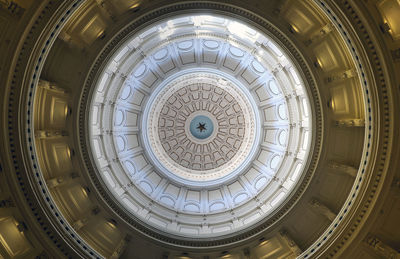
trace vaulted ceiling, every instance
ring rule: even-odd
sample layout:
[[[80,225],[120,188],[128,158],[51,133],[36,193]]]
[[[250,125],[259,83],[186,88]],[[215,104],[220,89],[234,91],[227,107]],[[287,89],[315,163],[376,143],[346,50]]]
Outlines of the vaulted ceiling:
[[[400,163],[399,117],[400,55],[400,4],[398,0],[335,1],[331,0],[206,1],[110,0],[42,1],[0,1],[0,79],[1,89],[0,204],[0,258],[315,258],[400,258]],[[189,122],[198,123],[208,136],[196,131]]]

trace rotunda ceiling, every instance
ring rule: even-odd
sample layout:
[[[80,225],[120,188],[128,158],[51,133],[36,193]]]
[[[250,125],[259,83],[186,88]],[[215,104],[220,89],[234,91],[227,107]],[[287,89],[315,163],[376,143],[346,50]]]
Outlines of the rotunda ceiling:
[[[268,35],[252,26],[223,15],[188,14],[168,18],[143,29],[132,36],[117,49],[103,70],[93,95],[90,116],[91,126],[90,130],[91,148],[100,174],[109,189],[115,197],[133,216],[158,229],[181,236],[209,237],[232,233],[245,228],[265,218],[279,206],[291,192],[299,180],[307,162],[312,136],[309,98],[301,78],[289,57]]]
[[[124,253],[123,258],[176,257],[211,258],[252,256],[256,258],[275,256],[287,257],[340,256],[343,249],[355,243],[360,244],[369,230],[361,229],[385,188],[390,186],[392,172],[386,170],[394,124],[390,122],[393,88],[387,76],[375,72],[387,69],[378,62],[380,54],[374,47],[378,40],[362,20],[367,16],[355,16],[359,7],[356,3],[324,1],[255,1],[225,4],[219,1],[171,2],[145,1],[126,10],[118,18],[111,14],[118,9],[107,9],[107,5],[119,5],[114,1],[50,2],[39,5],[46,10],[32,20],[27,37],[17,42],[22,51],[15,55],[16,70],[10,77],[10,93],[4,107],[9,106],[8,139],[12,159],[5,171],[20,198],[23,210],[36,219],[37,223],[27,222],[29,231],[12,226],[27,237],[37,229],[65,256],[116,257]]]

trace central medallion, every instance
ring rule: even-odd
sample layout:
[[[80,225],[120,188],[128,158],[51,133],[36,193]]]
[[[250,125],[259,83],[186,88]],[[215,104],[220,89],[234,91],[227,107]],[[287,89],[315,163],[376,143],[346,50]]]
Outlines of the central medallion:
[[[151,150],[160,166],[173,174],[182,178],[199,181],[215,180],[227,175],[242,167],[256,145],[254,144],[256,139],[255,113],[248,95],[245,94],[241,88],[230,80],[220,75],[205,72],[203,73],[192,73],[184,74],[173,79],[160,89],[155,99],[151,101],[147,128],[151,130],[147,134],[151,146]]]
[[[201,140],[206,139],[211,136],[212,133],[214,128],[213,123],[209,117],[203,115],[199,115],[197,116],[191,120],[190,125],[190,132],[192,136]]]

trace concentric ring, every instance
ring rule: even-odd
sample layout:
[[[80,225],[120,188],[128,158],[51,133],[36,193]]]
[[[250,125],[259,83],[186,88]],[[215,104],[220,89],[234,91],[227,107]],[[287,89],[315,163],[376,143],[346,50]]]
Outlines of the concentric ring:
[[[226,16],[193,14],[174,17],[161,21],[156,25],[137,32],[120,47],[104,68],[92,97],[90,139],[95,162],[102,178],[112,194],[132,216],[161,231],[181,237],[197,236],[201,238],[215,237],[241,231],[266,218],[285,201],[297,184],[307,164],[312,139],[310,106],[304,84],[291,60],[276,43],[264,33]],[[232,110],[240,114],[232,125],[244,125],[243,140],[230,161],[211,168],[195,168],[194,163],[180,164],[184,156],[169,157],[179,149],[179,143],[168,148],[161,143],[164,136],[168,139],[184,134],[186,139],[190,139],[186,123],[198,115],[195,111],[186,113],[179,126],[182,132],[170,134],[165,131],[176,115],[162,110],[167,107],[171,108],[178,103],[170,98],[196,84],[211,86],[200,90],[219,98],[209,102],[223,107],[220,97],[231,95],[226,102],[237,103],[240,109]],[[216,127],[210,140],[218,138],[218,133],[223,127],[219,123],[220,118],[210,110],[206,111]],[[175,108],[176,113],[184,114],[183,105]],[[187,98],[182,94],[180,103]],[[217,145],[216,149],[221,150],[223,145]],[[192,137],[193,143],[201,141]],[[224,94],[215,94],[214,89]],[[162,120],[165,116],[171,120]]]
[[[247,95],[235,84],[225,77],[209,72],[191,72],[179,76],[165,85],[160,85],[160,92],[155,91],[155,98],[151,98],[146,109],[148,117],[146,128],[150,129],[144,136],[144,142],[148,142],[157,161],[161,161],[160,171],[165,171],[191,181],[201,181],[204,187],[207,182],[219,179],[236,171],[240,167],[246,166],[245,162],[258,147],[257,139],[260,132],[256,126],[256,121],[260,121],[257,111],[254,111],[254,100],[249,100]],[[195,137],[191,137],[190,121],[200,116],[205,116],[216,129],[209,133],[209,138],[200,139]]]

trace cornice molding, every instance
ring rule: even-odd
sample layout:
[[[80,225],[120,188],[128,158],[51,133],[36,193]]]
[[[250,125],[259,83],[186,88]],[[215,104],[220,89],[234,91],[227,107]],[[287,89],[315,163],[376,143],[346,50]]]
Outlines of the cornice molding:
[[[381,54],[376,46],[380,46],[379,39],[380,32],[373,29],[364,22],[370,18],[364,17],[365,13],[359,13],[359,2],[343,0],[339,1],[323,1],[315,0],[316,4],[326,13],[352,50],[353,60],[358,67],[362,86],[366,99],[364,100],[367,105],[366,112],[366,145],[356,180],[345,204],[336,218],[321,237],[305,251],[301,254],[300,258],[318,257],[335,258],[341,255],[348,246],[357,240],[361,240],[367,233],[369,228],[364,224],[371,215],[376,206],[384,185],[390,186],[393,172],[387,171],[391,159],[387,159],[392,155],[393,137],[393,95],[393,91],[398,92],[398,89],[392,89],[393,84],[388,75],[384,73],[386,64],[390,64]],[[329,239],[335,242],[324,242]]]
[[[71,228],[53,202],[40,171],[35,154],[33,128],[33,100],[35,89],[39,80],[41,70],[52,45],[63,25],[78,7],[81,1],[72,2],[57,2],[49,1],[41,3],[24,34],[20,39],[20,50],[15,52],[15,67],[10,78],[9,93],[6,97],[8,106],[8,120],[6,130],[12,165],[14,173],[15,190],[22,196],[21,204],[26,210],[26,217],[35,219],[38,232],[46,238],[39,238],[44,242],[43,246],[51,249],[54,253],[68,257],[83,256],[86,251],[89,256],[97,254],[81,239],[69,240],[75,237],[77,233],[67,233]]]

